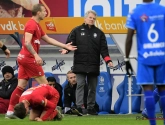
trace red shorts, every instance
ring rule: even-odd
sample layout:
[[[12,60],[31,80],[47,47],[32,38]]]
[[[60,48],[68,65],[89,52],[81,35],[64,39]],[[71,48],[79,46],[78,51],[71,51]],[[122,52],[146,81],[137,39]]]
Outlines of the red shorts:
[[[18,57],[17,59],[19,67],[18,72],[18,79],[25,79],[27,80],[34,77],[40,76],[44,76],[44,72],[42,68],[43,67],[37,64],[36,63],[36,62],[34,58],[27,57],[21,58]]]

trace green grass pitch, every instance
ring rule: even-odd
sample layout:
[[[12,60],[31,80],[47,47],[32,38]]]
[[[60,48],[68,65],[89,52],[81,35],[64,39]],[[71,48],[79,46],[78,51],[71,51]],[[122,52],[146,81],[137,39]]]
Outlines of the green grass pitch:
[[[113,115],[109,114],[111,115],[106,115],[90,116],[88,115],[84,116],[80,117],[82,116],[65,115],[65,116],[62,121],[45,121],[43,122],[29,121],[27,116],[26,118],[22,120],[18,119],[5,119],[5,115],[0,115],[0,125],[149,125],[149,124],[148,120],[136,120],[136,116],[141,116],[141,114],[125,115]],[[157,120],[157,125],[163,125],[163,120]]]

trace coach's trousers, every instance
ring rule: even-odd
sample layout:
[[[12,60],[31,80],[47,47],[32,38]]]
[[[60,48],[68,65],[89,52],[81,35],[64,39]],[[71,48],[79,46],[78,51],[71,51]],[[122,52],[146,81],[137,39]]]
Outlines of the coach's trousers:
[[[88,88],[88,92],[87,103],[87,109],[91,109],[94,108],[96,98],[96,94],[97,80],[97,75],[89,74],[76,74],[77,83],[76,94],[76,104],[79,109],[80,106],[81,108],[84,103],[83,100],[84,102],[84,86],[86,82],[87,79]]]

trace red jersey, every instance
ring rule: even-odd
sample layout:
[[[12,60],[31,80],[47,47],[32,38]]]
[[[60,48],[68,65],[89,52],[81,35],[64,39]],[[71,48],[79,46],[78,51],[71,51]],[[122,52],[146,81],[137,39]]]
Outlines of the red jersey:
[[[46,84],[42,84],[36,87],[33,87],[29,89],[24,92],[23,93],[20,98],[19,102],[22,102],[24,100],[28,102],[29,103],[29,107],[31,107],[33,109],[41,111],[42,110],[47,112],[40,118],[44,121],[46,120],[50,120],[52,119],[56,116],[57,112],[55,112],[55,109],[59,100],[59,95],[58,91],[54,88]]]
[[[50,100],[55,97],[59,98],[59,94],[57,90],[54,88],[46,84],[43,84],[39,85],[40,86],[30,88],[24,92],[23,93],[20,98],[19,102],[22,102],[24,100],[28,101],[30,105],[30,107],[35,108],[35,107],[41,105],[41,106],[45,106],[47,105],[43,105],[45,100],[44,99]]]
[[[33,47],[37,54],[39,51],[40,45],[40,41],[41,37],[45,35],[45,34],[40,25],[35,20],[31,19],[26,23],[24,31],[24,36],[26,32],[33,34],[32,38],[31,43]],[[31,57],[33,57],[33,56],[27,49],[25,45],[25,39],[23,35],[22,46],[22,48],[19,55]]]

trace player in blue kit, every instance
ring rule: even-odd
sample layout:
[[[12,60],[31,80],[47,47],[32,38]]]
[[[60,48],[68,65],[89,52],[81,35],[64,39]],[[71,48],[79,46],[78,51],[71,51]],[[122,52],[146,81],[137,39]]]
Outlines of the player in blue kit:
[[[126,56],[125,60],[126,64],[126,70],[128,75],[131,75],[132,71],[132,67],[129,61],[129,56],[132,45],[132,40],[134,32],[136,29],[137,39],[138,60],[137,79],[137,84],[142,86],[144,90],[144,99],[149,121],[150,121],[150,125],[156,125],[155,114],[155,102],[153,94],[154,84],[157,85],[158,91],[159,92],[161,105],[165,105],[165,7],[162,6],[157,4],[153,3],[153,0],[143,0],[143,4],[140,5],[135,8],[128,16],[126,25],[128,29],[125,48]],[[163,118],[165,118],[165,106],[162,106],[163,114]]]

